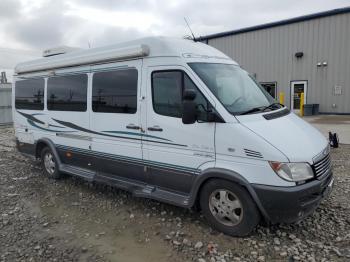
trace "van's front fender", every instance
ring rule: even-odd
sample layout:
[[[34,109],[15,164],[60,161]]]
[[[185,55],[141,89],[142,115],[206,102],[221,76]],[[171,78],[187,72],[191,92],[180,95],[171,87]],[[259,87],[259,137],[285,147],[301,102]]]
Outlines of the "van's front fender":
[[[190,194],[189,205],[191,208],[195,203],[200,192],[202,186],[211,179],[222,179],[230,181],[238,184],[245,188],[250,194],[252,198],[255,202],[261,213],[268,222],[270,220],[257,195],[250,183],[243,177],[239,174],[233,171],[225,169],[219,168],[210,168],[205,170],[199,175],[195,179],[193,187]]]

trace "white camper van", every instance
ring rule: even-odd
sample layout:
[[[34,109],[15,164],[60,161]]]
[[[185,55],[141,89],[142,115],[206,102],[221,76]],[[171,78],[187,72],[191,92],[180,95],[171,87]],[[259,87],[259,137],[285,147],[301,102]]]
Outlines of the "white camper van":
[[[219,51],[205,44],[188,40],[159,37],[152,37],[106,47],[83,50],[60,49],[45,51],[44,58],[19,64],[16,69],[13,97],[15,126],[18,151],[41,160],[47,177],[58,178],[64,173],[131,191],[135,196],[150,198],[188,208],[198,205],[212,227],[229,235],[240,236],[249,234],[261,220],[272,223],[297,221],[310,214],[329,193],[333,183],[328,141],[316,130],[282,105],[277,103],[254,79],[235,62]]]

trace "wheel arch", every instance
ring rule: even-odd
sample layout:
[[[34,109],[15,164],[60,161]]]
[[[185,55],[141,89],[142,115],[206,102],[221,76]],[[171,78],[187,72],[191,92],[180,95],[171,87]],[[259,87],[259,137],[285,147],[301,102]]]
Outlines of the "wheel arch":
[[[45,147],[49,147],[52,152],[57,160],[58,167],[62,166],[61,165],[61,162],[57,151],[55,145],[50,139],[46,138],[41,138],[36,142],[35,151],[35,156],[36,158],[40,158],[41,156],[41,152]]]
[[[209,181],[214,179],[218,179],[225,180],[236,183],[240,185],[246,189],[258,208],[265,220],[270,221],[269,217],[257,195],[253,188],[250,184],[244,177],[237,173],[233,171],[225,169],[219,168],[209,168],[200,174],[195,180],[193,188],[191,192],[189,204],[190,208],[191,207],[195,206],[199,198],[200,193],[203,186]]]

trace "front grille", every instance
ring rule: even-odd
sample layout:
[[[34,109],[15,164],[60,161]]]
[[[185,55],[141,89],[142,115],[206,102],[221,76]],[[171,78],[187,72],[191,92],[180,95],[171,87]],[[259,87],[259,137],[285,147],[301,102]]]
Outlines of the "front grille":
[[[331,158],[329,152],[326,156],[314,164],[313,166],[315,173],[316,177],[320,177],[326,174],[330,171],[331,167]]]

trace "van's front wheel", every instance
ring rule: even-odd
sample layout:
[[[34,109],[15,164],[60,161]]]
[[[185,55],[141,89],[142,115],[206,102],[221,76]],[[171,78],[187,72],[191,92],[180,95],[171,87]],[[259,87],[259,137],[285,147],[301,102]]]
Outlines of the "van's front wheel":
[[[41,155],[41,159],[43,168],[46,175],[50,178],[57,179],[61,177],[61,175],[58,169],[57,162],[57,161],[54,155],[49,147],[46,147],[42,150]]]
[[[215,179],[216,180],[211,180],[203,186],[200,196],[200,205],[204,215],[212,227],[226,234],[233,236],[243,236],[247,235],[256,227],[260,220],[260,214],[254,202],[247,191],[239,185],[228,181]]]

